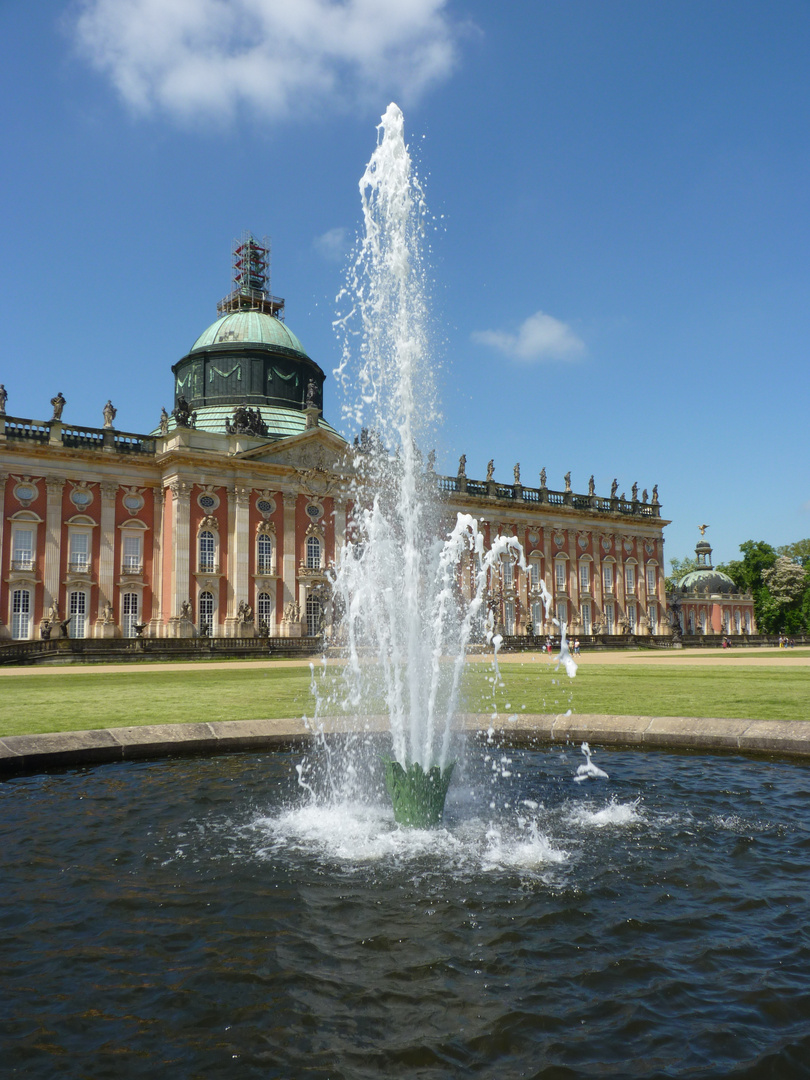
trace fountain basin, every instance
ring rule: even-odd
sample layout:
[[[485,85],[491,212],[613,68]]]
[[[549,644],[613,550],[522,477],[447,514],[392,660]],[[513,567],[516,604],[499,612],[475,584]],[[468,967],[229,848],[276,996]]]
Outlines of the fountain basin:
[[[426,771],[416,762],[410,763],[406,770],[396,759],[384,757],[386,787],[392,801],[395,820],[398,824],[418,828],[430,828],[441,823],[446,797],[455,763],[451,763],[443,769],[436,764]]]

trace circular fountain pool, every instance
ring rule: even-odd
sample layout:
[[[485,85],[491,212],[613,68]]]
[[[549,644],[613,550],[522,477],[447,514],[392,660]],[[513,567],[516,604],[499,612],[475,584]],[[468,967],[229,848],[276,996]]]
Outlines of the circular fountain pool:
[[[574,783],[580,751],[474,749],[453,783],[443,827],[429,832],[395,828],[389,806],[307,803],[296,783],[298,752],[108,766],[8,781],[1,785],[3,1074],[31,1077],[259,1077],[265,1078],[494,1077],[806,1077],[810,1058],[810,774],[807,765],[726,757],[600,751],[594,758],[610,778]]]

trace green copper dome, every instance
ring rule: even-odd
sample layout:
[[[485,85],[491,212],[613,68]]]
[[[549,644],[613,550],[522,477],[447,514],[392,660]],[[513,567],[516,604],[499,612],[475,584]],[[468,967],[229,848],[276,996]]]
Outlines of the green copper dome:
[[[308,356],[296,335],[289,330],[280,320],[265,312],[254,310],[240,310],[227,313],[215,321],[200,335],[191,348],[191,353],[204,348],[217,345],[233,345],[243,343],[259,344],[289,350],[304,356]]]

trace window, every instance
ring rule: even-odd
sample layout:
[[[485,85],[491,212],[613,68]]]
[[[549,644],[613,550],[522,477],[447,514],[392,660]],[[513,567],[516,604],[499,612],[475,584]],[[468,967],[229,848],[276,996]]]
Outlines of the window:
[[[580,585],[581,592],[586,593],[590,591],[590,563],[586,562],[582,562],[579,567]]]
[[[730,634],[731,625],[730,610],[724,607],[722,615],[723,632],[726,634]]]
[[[741,618],[739,609],[736,609],[734,613],[734,618],[735,634],[739,635],[741,632]]]
[[[700,632],[702,634],[706,634],[707,623],[705,610],[701,610],[699,618]]]
[[[139,598],[137,593],[131,592],[129,593],[124,593],[122,597],[122,622],[123,636],[128,638],[137,637],[135,627],[139,621],[138,617],[139,613]]]
[[[612,593],[613,589],[613,565],[607,562],[603,567],[603,575],[604,589],[605,593]]]
[[[12,569],[19,570],[34,570],[34,530],[15,528],[13,533],[12,548]]]
[[[257,573],[262,574],[271,574],[273,570],[273,542],[271,536],[263,533],[258,535],[257,544]]]
[[[321,542],[319,538],[314,536],[309,536],[306,541],[306,562],[305,564],[307,569],[319,569],[321,566]]]
[[[695,615],[693,610],[690,609],[688,618],[689,634],[694,636],[695,630]]]
[[[272,630],[274,623],[274,607],[273,600],[270,594],[266,592],[260,592],[257,598],[257,616],[259,627],[263,623],[267,624],[268,630]]]
[[[137,535],[129,535],[125,534],[123,537],[123,569],[125,572],[136,573],[142,571],[142,538]]]
[[[568,609],[566,601],[559,601],[557,604],[557,618],[560,624],[561,630],[566,627],[568,619]]]
[[[12,619],[11,624],[12,638],[16,640],[26,640],[30,638],[31,628],[31,595],[28,589],[17,589],[12,592]]]
[[[635,565],[631,564],[625,565],[625,575],[626,591],[627,595],[632,595],[635,590],[636,579],[635,572]]]
[[[651,634],[658,634],[658,605],[654,603],[648,607],[648,617],[649,629]]]
[[[606,634],[614,634],[615,617],[614,614],[614,606],[612,602],[607,602],[604,606],[604,612],[606,628]]]
[[[214,601],[213,594],[209,591],[205,591],[200,594],[199,601],[199,632],[201,636],[212,636],[213,630],[213,623]]]
[[[636,619],[637,615],[635,603],[627,603],[626,613],[629,633],[634,634],[636,631]]]
[[[199,535],[199,572],[215,572],[215,538],[213,532],[206,530],[202,530]]]
[[[752,632],[752,619],[750,611],[745,611],[745,632],[750,635]]]
[[[507,635],[514,635],[515,631],[515,606],[513,602],[507,601],[504,605],[504,633]]]
[[[539,560],[532,560],[529,565],[530,579],[530,584],[532,588],[539,588],[540,582],[540,565]]]
[[[68,614],[70,618],[68,629],[68,637],[75,639],[84,639],[87,635],[86,619],[87,615],[87,595],[84,591],[76,590],[68,593]]]
[[[654,595],[656,591],[656,566],[647,566],[647,590],[648,594]]]
[[[71,529],[69,535],[69,553],[68,558],[69,570],[82,573],[87,572],[90,565],[90,532],[81,532]]]
[[[544,612],[542,603],[537,601],[532,604],[531,610],[534,634],[539,634],[542,629],[544,618]]]
[[[591,605],[588,601],[581,604],[581,618],[583,630],[583,634],[588,635],[592,634]]]
[[[316,597],[308,596],[306,602],[306,610],[307,632],[307,636],[318,636],[321,632],[321,627],[322,607],[320,602]],[[310,540],[315,538],[309,538]]]
[[[555,578],[557,591],[565,591],[566,587],[566,564],[564,560],[559,560],[555,562]]]
[[[502,559],[503,577],[503,582],[504,588],[512,588],[514,581],[513,564],[511,558],[507,555]]]

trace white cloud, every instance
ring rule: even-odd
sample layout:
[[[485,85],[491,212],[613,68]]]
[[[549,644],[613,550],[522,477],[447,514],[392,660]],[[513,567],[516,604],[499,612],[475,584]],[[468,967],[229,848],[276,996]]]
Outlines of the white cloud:
[[[514,359],[527,362],[550,360],[574,360],[586,351],[585,344],[568,325],[543,312],[539,311],[525,319],[516,332],[489,330],[474,332],[471,336],[475,342],[493,347]]]
[[[228,118],[241,108],[275,119],[323,108],[349,108],[363,101],[398,98],[407,103],[450,74],[456,62],[456,31],[444,12],[448,0],[81,0],[73,28],[81,53],[108,78],[125,102],[136,112],[162,111],[181,119]]]
[[[341,227],[335,227],[315,239],[313,245],[320,255],[329,262],[341,263],[345,261],[349,253],[352,244],[351,235],[348,229]]]

